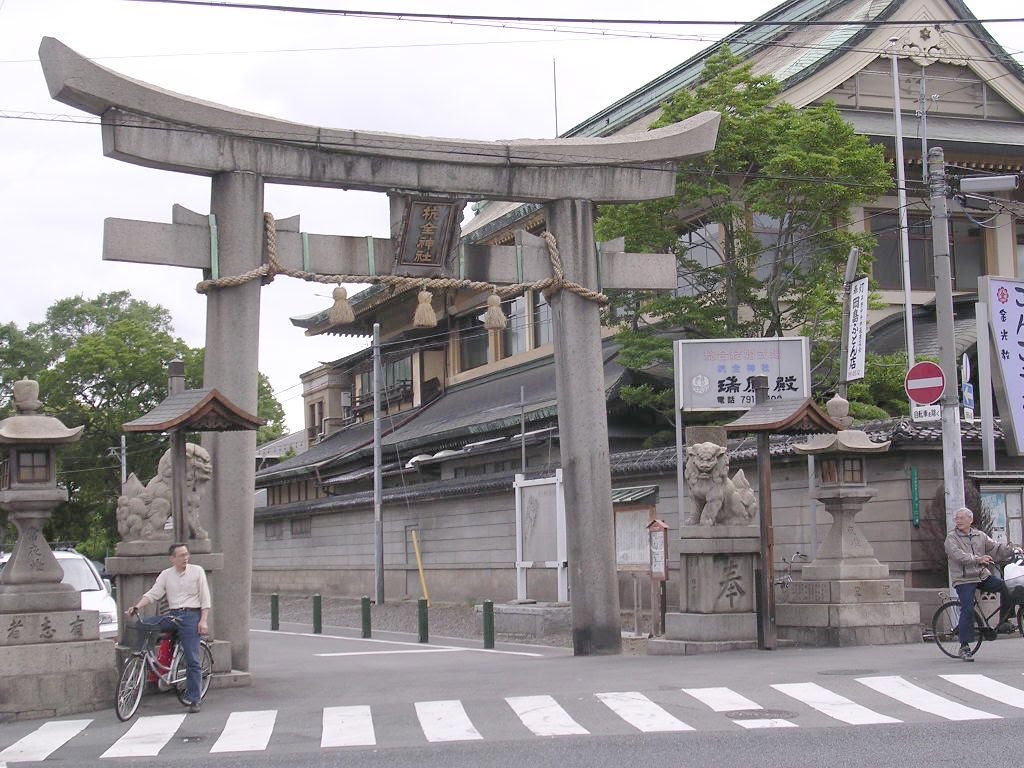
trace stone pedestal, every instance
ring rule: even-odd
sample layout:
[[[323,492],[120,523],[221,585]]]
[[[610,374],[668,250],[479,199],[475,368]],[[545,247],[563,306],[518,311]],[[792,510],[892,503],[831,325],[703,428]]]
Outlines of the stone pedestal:
[[[874,495],[874,490],[845,488],[837,498],[818,496],[833,517],[832,526],[814,561],[804,567],[800,577],[778,592],[776,616],[779,637],[800,643],[821,646],[846,646],[921,642],[919,604],[904,600],[903,580],[889,578],[889,567],[876,559],[870,544],[861,533],[854,519],[865,501]]]
[[[151,588],[158,574],[170,565],[168,553],[169,541],[146,541],[124,542],[117,544],[115,556],[106,558],[107,573],[117,578],[117,597],[119,614],[122,618],[126,610],[139,600],[142,595]],[[248,685],[251,681],[248,673],[232,670],[230,642],[220,640],[212,640],[215,678],[211,684],[216,687]],[[190,563],[202,566],[208,574],[224,569],[224,557],[222,553],[212,553],[209,540],[189,540]],[[211,637],[217,637],[218,605],[217,594],[211,590],[213,603],[209,620]],[[118,644],[118,668],[130,649]],[[158,606],[149,606],[145,613],[156,615]],[[122,637],[126,621],[122,619]]]
[[[666,614],[665,638],[655,638],[648,641],[648,653],[654,655],[692,654],[757,647],[757,626],[754,578],[760,551],[758,526],[683,526],[681,530],[681,539],[673,543],[672,548],[680,558],[680,611]]]

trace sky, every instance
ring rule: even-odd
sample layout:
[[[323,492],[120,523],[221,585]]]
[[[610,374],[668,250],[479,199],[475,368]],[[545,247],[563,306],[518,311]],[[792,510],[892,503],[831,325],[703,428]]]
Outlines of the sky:
[[[287,120],[331,127],[485,140],[554,137],[661,74],[736,28],[729,26],[626,28],[592,24],[587,35],[538,23],[526,29],[477,25],[383,20],[109,0],[0,0],[0,323],[14,322],[19,328],[43,319],[47,308],[62,298],[120,290],[170,310],[176,335],[197,348],[205,342],[205,299],[193,289],[202,276],[198,270],[101,261],[103,220],[108,217],[168,222],[175,202],[202,214],[209,212],[210,179],[143,168],[103,157],[97,121],[49,97],[37,56],[40,39],[49,35],[112,70],[178,93]],[[308,338],[288,320],[330,306],[330,288],[281,276],[262,289],[259,369],[268,376],[292,431],[303,427],[300,373],[364,347],[369,341],[328,336]],[[600,0],[495,0],[485,3],[456,0],[317,0],[282,4],[337,8],[550,17],[751,20],[778,4],[770,0],[741,0],[712,4],[643,0],[630,4]],[[323,234],[388,237],[388,207],[385,195],[267,184],[264,207],[278,219],[300,214],[302,231]],[[978,18],[1021,17],[1019,0],[967,0]],[[1024,23],[993,25],[988,29],[1011,54],[1024,50]]]

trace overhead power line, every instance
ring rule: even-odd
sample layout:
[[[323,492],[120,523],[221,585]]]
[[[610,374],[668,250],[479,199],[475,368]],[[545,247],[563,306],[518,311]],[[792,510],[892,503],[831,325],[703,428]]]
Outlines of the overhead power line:
[[[213,0],[131,0],[135,2],[157,3],[162,4],[262,11],[404,20],[419,20],[524,23],[549,23],[647,25],[723,26],[772,27],[791,27],[836,26],[853,23],[873,28],[892,26],[907,26],[907,20],[865,20],[843,21],[809,20],[707,20],[554,17],[509,16],[391,11],[378,11],[358,9],[335,9],[305,6],[292,6],[258,3],[217,2]],[[1024,21],[1024,16],[986,19],[963,18],[929,19],[928,24],[999,23],[1012,23]]]

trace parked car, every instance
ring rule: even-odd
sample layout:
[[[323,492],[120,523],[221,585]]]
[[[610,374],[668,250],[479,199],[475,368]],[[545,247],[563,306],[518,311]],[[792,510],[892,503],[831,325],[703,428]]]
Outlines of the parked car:
[[[100,638],[116,640],[119,629],[117,607],[111,593],[110,580],[103,579],[93,562],[80,553],[73,550],[58,549],[53,553],[64,572],[63,583],[70,584],[80,593],[82,610],[93,610],[98,612]],[[12,553],[0,553],[0,569],[1,571]]]

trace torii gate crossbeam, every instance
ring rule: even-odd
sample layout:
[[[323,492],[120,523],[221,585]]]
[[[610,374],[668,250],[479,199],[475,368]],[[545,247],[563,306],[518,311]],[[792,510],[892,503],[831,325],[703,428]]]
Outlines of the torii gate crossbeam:
[[[670,196],[675,190],[675,160],[708,153],[715,145],[719,115],[709,112],[654,131],[602,139],[557,139],[545,141],[474,142],[323,128],[278,120],[178,95],[126,77],[91,62],[53,38],[43,38],[39,55],[52,97],[101,118],[104,155],[153,168],[211,176],[211,211],[217,222],[218,265],[221,276],[241,275],[263,264],[263,184],[270,182],[396,193],[439,194],[459,198],[548,203],[549,228],[559,245],[565,279],[596,290],[601,266],[593,239],[593,202],[628,202]],[[621,647],[598,305],[570,291],[559,291],[552,298],[561,459],[566,486],[574,649],[577,654],[616,653]],[[217,634],[231,642],[233,668],[249,670],[248,635],[251,580],[255,438],[251,433],[215,434],[209,449],[216,468],[211,533],[224,554],[225,570],[215,589]],[[244,410],[256,411],[260,280],[208,292],[204,387],[215,387]],[[664,271],[638,287],[675,288]],[[188,266],[204,266],[202,255],[189,254]],[[156,254],[138,260],[181,264]],[[164,244],[190,234],[171,230]],[[136,223],[120,224],[122,238]]]

